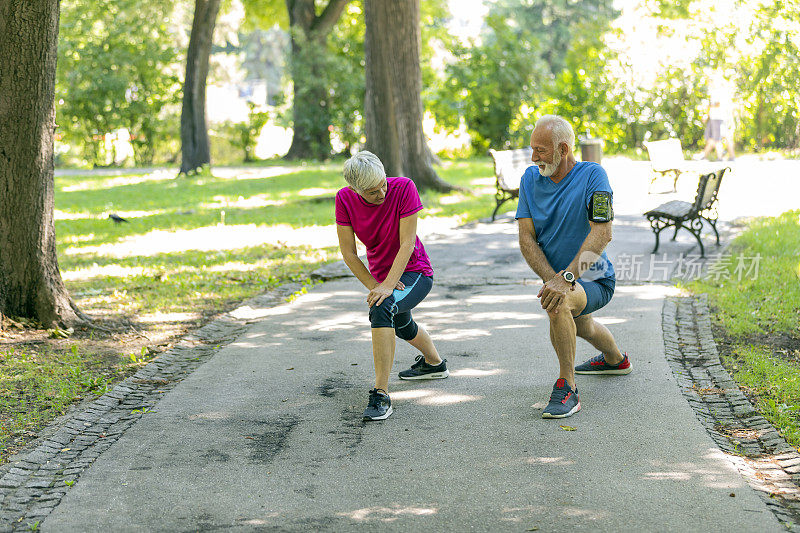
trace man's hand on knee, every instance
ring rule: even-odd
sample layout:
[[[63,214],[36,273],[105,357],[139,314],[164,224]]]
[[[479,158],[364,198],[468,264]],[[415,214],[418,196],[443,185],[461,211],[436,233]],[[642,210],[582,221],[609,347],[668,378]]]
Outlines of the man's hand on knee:
[[[557,313],[559,308],[566,303],[567,294],[572,288],[570,284],[560,275],[556,275],[544,284],[542,288],[536,296],[541,299],[542,308],[549,313]]]

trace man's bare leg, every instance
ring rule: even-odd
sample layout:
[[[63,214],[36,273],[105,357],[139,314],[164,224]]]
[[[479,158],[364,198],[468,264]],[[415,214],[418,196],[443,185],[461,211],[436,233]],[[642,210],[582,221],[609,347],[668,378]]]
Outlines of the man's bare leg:
[[[624,358],[616,343],[614,338],[610,331],[605,326],[594,320],[591,314],[575,317],[576,331],[577,335],[589,342],[595,348],[604,354],[607,363],[613,365],[619,364]]]
[[[575,290],[567,292],[567,298],[558,308],[558,312],[548,312],[548,317],[550,321],[550,334],[551,342],[556,352],[559,362],[560,369],[559,378],[564,378],[571,387],[575,389],[575,376],[574,372],[577,328],[573,314],[579,313],[585,306],[587,301],[585,292],[580,284],[575,284]]]

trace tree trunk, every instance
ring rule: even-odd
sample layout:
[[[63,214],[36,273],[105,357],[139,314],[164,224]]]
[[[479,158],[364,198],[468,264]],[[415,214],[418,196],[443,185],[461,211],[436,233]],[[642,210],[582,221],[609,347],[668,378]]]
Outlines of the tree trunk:
[[[389,176],[406,176],[413,180],[419,189],[450,190],[455,188],[441,180],[433,168],[433,156],[427,145],[422,126],[423,112],[421,97],[421,71],[419,62],[421,42],[419,0],[365,0],[366,31],[365,38],[366,88],[365,111],[366,148],[380,158]]]
[[[291,45],[291,68],[293,80],[293,137],[291,147],[285,157],[289,159],[312,159],[323,160],[329,158],[332,150],[329,131],[330,119],[328,104],[327,61],[327,38],[340,17],[349,0],[329,0],[321,14],[317,16],[315,0],[286,0],[292,38]]]
[[[210,150],[205,110],[206,94],[206,83],[214,28],[219,10],[220,0],[196,0],[192,27],[187,54],[187,61],[183,94],[181,121],[181,130],[182,160],[180,174],[192,173],[210,162]]]
[[[330,157],[332,149],[328,127],[330,123],[326,90],[326,78],[328,74],[325,69],[324,59],[319,55],[325,53],[325,39],[321,43],[316,39],[310,42],[302,35],[293,35],[291,45],[291,68],[293,80],[293,135],[291,147],[285,157],[287,159],[310,159],[323,160]]]
[[[34,319],[47,326],[57,323],[65,327],[79,321],[77,309],[71,301],[61,278],[57,259],[54,220],[54,177],[53,142],[56,125],[54,97],[59,8],[59,0],[4,0],[0,5],[0,314]]]

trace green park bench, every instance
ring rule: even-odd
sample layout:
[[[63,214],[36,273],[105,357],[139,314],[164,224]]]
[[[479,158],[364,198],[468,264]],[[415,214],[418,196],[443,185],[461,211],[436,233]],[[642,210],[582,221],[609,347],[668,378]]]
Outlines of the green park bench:
[[[496,206],[492,214],[491,220],[494,221],[501,206],[506,202],[519,197],[519,188],[521,178],[527,168],[533,164],[531,160],[532,154],[532,150],[529,146],[524,148],[498,151],[490,148],[489,153],[493,160],[496,183],[496,192],[495,194]]]
[[[675,228],[672,240],[676,238],[679,229],[683,228],[692,233],[698,242],[701,250],[701,257],[704,257],[704,247],[701,238],[701,232],[704,221],[708,223],[714,231],[717,245],[719,245],[719,234],[716,227],[718,217],[717,208],[719,187],[723,176],[731,168],[725,167],[700,176],[697,192],[693,202],[674,200],[664,203],[652,209],[643,214],[648,220],[655,235],[655,246],[652,253],[656,253],[659,247],[659,233],[670,226]]]

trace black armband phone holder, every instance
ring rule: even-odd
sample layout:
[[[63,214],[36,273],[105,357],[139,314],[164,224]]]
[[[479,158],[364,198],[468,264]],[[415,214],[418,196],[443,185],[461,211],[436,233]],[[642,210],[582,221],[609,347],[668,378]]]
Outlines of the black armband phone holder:
[[[602,223],[613,221],[613,210],[611,193],[603,191],[596,191],[592,194],[588,209],[589,220],[593,222]]]

